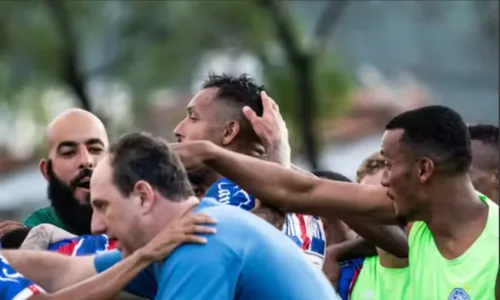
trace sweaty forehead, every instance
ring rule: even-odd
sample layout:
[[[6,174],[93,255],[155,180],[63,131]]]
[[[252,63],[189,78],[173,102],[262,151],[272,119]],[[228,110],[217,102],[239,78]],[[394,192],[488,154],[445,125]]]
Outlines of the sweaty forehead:
[[[107,147],[108,139],[104,126],[100,120],[95,117],[84,115],[71,114],[56,120],[52,123],[51,123],[47,129],[47,135],[49,150],[51,150],[63,141],[69,141],[79,143],[83,143],[91,139],[100,139]]]
[[[384,157],[389,158],[397,156],[398,154],[402,154],[402,149],[400,140],[404,132],[402,129],[398,129],[394,130],[388,130],[384,132],[381,143],[381,153]]]
[[[188,105],[188,110],[192,110],[196,115],[202,118],[213,118],[213,121],[222,121],[231,118],[231,119],[235,117],[235,112],[240,111],[229,103],[231,102],[219,101],[222,99],[217,99],[218,88],[208,88],[200,91],[195,96]]]
[[[213,108],[215,104],[215,99],[217,95],[217,88],[206,88],[208,89],[203,89],[197,93],[188,105],[188,109],[194,109],[196,112],[209,110]]]

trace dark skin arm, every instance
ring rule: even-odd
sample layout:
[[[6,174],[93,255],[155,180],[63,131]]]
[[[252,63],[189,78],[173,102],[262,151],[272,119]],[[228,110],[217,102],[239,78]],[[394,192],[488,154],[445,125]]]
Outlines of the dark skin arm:
[[[336,262],[340,262],[360,257],[368,257],[372,256],[377,255],[376,249],[373,244],[361,237],[357,237],[351,240],[348,240],[338,244],[329,246],[327,249],[327,254],[334,258]]]
[[[370,250],[374,250],[373,244],[376,244],[379,248],[383,249],[399,258],[407,258],[409,250],[407,237],[403,230],[397,226],[388,226],[359,222],[346,221],[350,228],[366,240],[365,242],[357,246],[362,252],[367,250],[366,247],[370,247]]]
[[[337,285],[340,273],[340,268],[339,264],[340,262],[359,257],[366,257],[376,255],[376,251],[374,246],[370,243],[360,237],[356,237],[356,238],[349,240],[333,245],[328,246],[326,252],[326,257],[325,264],[323,270],[332,285],[337,289]]]
[[[187,168],[198,166],[203,163],[212,168],[219,173],[229,178],[249,193],[260,199],[264,203],[285,212],[293,212],[319,216],[331,220],[342,219],[367,220],[392,224],[397,224],[393,202],[387,197],[385,188],[378,186],[371,186],[320,179],[300,172],[284,168],[279,165],[229,151],[216,146],[210,142],[202,141],[195,141],[171,145],[184,162]],[[399,229],[395,227],[378,232],[372,232],[373,224],[356,226],[368,240],[377,242],[382,249],[401,257],[407,256],[407,238],[401,233],[394,235],[395,239],[387,234]],[[383,244],[378,243],[377,238],[384,238]]]
[[[376,221],[397,224],[393,202],[387,197],[385,188],[377,186],[371,186],[320,179],[292,170],[281,167],[277,164],[268,162],[226,150],[206,141],[193,141],[172,145],[173,149],[179,154],[188,168],[204,163],[219,173],[229,178],[246,191],[259,199],[264,203],[285,212],[294,212],[324,217],[328,219],[352,218],[363,217]]]

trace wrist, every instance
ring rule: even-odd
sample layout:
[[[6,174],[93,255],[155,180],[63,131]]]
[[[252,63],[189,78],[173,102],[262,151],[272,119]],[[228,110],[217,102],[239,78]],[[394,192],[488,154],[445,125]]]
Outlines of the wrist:
[[[141,263],[151,263],[154,261],[150,255],[149,255],[147,250],[146,250],[143,248],[148,246],[147,245],[137,250],[130,255],[131,258],[135,261]]]
[[[217,160],[219,154],[222,149],[211,142],[209,141],[202,141],[200,148],[201,156],[203,163],[206,163],[213,160]]]
[[[272,147],[268,147],[267,149],[267,153],[268,161],[272,162],[277,163],[286,168],[290,168],[291,166],[291,150],[289,146],[276,146]]]

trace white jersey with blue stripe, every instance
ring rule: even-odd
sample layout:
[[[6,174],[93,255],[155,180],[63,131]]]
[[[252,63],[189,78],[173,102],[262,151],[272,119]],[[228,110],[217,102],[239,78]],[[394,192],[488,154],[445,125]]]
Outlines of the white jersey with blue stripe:
[[[26,278],[21,274],[14,270],[12,266],[8,262],[6,258],[0,255],[0,299],[5,300],[24,300],[28,299],[34,295],[44,291],[40,287],[30,280]]]
[[[313,216],[291,213],[286,214],[286,220],[282,231],[300,247],[308,257],[313,264],[322,269],[324,262],[326,247],[326,238],[323,224],[320,218]],[[238,207],[250,211],[255,208],[255,197],[249,194],[227,178],[222,178],[210,186],[207,190],[205,197],[215,198],[218,202]]]

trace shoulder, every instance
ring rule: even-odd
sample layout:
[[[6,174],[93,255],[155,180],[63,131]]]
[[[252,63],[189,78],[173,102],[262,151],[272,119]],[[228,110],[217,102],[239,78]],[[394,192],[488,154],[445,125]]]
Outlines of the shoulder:
[[[52,210],[53,210],[51,206],[47,207],[41,208],[33,212],[27,217],[26,217],[25,221],[35,219],[35,218],[39,218],[47,214]]]
[[[500,220],[499,215],[499,206],[491,200],[487,199],[486,203],[487,203],[489,211],[488,212],[487,228],[489,228],[488,232],[489,232],[491,237],[497,240],[495,241],[497,242],[500,235],[500,230],[498,226],[499,220]]]
[[[243,255],[241,251],[232,245],[224,242],[218,239],[209,238],[205,245],[191,244],[185,244],[176,249],[159,268],[160,269],[158,281],[163,281],[167,278],[171,279],[175,278],[176,281],[187,276],[192,276],[201,277],[206,276],[205,272],[222,273],[232,272],[235,270],[240,270],[243,259]],[[196,263],[193,263],[193,258],[196,258]]]

